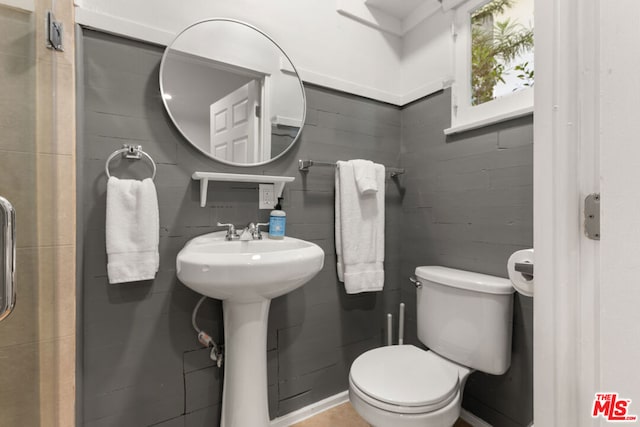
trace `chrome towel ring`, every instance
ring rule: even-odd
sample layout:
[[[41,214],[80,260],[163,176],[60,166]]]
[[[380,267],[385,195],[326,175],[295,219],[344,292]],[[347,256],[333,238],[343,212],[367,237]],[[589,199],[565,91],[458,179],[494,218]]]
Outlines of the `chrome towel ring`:
[[[112,177],[109,170],[109,164],[117,155],[122,154],[125,158],[138,160],[145,156],[150,162],[153,168],[153,173],[151,179],[155,179],[156,174],[157,170],[156,164],[151,156],[147,153],[143,151],[140,145],[135,146],[133,145],[123,144],[123,148],[115,151],[107,158],[105,166],[105,171],[108,178]]]

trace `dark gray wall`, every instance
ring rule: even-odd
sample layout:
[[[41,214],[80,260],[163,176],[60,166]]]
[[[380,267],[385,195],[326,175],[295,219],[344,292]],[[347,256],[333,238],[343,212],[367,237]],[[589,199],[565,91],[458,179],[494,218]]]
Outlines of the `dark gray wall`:
[[[404,195],[403,204],[401,277],[410,276],[418,265],[439,265],[507,277],[506,262],[512,252],[533,246],[533,170],[533,129],[531,116],[446,138],[442,131],[450,125],[451,93],[447,90],[413,103],[402,110],[402,138],[401,165],[408,171],[403,178]],[[463,407],[497,427],[527,426],[533,417],[533,344],[532,299],[516,294],[514,302],[513,351],[511,369],[501,377],[476,372],[470,376],[465,390]],[[401,298],[408,305],[407,314],[408,340],[416,344],[415,289],[403,279]]]
[[[334,189],[334,168],[315,167],[306,176],[297,170],[298,157],[329,161],[363,157],[391,166],[398,164],[400,144],[400,110],[394,107],[314,87],[307,87],[308,114],[303,136],[296,148],[274,164],[257,168],[231,168],[207,159],[190,146],[173,127],[164,110],[157,85],[161,48],[87,30],[79,40],[83,45],[83,58],[78,63],[79,80],[84,82],[80,102],[84,114],[78,134],[78,190],[81,278],[79,369],[81,417],[78,425],[132,427],[159,425],[164,427],[213,425],[219,417],[222,377],[197,342],[190,323],[191,311],[199,296],[179,283],[175,276],[175,256],[189,238],[215,230],[216,221],[232,221],[238,224],[267,220],[268,211],[259,211],[256,185],[212,184],[206,208],[199,208],[199,185],[190,178],[194,170],[295,175],[296,182],[286,185],[284,207],[288,215],[288,234],[318,243],[326,252],[325,267],[308,285],[273,301],[270,312],[268,346],[270,412],[274,418],[347,389],[349,365],[358,354],[382,344],[382,330],[386,311],[397,312],[399,297],[400,236],[396,233],[401,221],[401,196],[395,180],[387,183],[387,279],[384,292],[351,296],[346,295],[335,274],[333,207]],[[158,162],[157,185],[160,213],[160,271],[153,281],[108,286],[104,236],[106,179],[104,173],[105,158],[124,143],[140,144]],[[221,303],[209,300],[200,312],[199,323],[219,340],[222,335]],[[119,177],[146,177],[150,171],[143,161],[113,161],[112,172]]]

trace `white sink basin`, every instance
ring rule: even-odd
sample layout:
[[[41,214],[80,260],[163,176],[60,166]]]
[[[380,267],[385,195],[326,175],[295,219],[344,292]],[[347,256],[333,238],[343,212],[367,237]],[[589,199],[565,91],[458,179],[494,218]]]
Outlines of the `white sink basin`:
[[[256,302],[263,299],[271,299],[289,292],[303,285],[322,269],[324,260],[324,252],[316,244],[289,237],[279,240],[270,240],[267,236],[262,240],[240,241],[225,241],[225,230],[200,236],[189,241],[177,256],[177,275],[181,282],[195,291],[212,298],[242,302]]]
[[[308,281],[322,269],[324,261],[324,253],[320,247],[312,243],[289,237],[279,240],[271,240],[266,237],[262,240],[240,241],[225,241],[226,232],[222,231],[199,236],[189,241],[179,253],[176,261],[178,278],[188,287],[206,296],[223,300],[225,363],[221,427],[269,427],[267,388],[267,363],[266,358],[268,313],[271,299],[296,289]]]

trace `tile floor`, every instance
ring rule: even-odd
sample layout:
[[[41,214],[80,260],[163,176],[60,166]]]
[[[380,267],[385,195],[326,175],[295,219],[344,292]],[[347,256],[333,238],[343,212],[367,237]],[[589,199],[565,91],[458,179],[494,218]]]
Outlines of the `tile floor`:
[[[348,402],[332,408],[317,415],[301,422],[293,425],[290,427],[370,427],[356,412]],[[453,427],[471,427],[469,424],[462,420],[458,420]]]

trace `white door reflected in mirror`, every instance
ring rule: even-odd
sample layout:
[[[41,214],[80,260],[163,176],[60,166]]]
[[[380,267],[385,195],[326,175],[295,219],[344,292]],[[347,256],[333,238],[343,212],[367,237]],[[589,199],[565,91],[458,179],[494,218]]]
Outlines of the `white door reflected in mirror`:
[[[210,150],[216,158],[235,163],[255,163],[270,159],[263,157],[262,147],[268,144],[270,147],[270,134],[261,135],[259,130],[260,120],[260,84],[254,80],[244,85],[212,104],[210,108],[211,122],[211,146]]]

